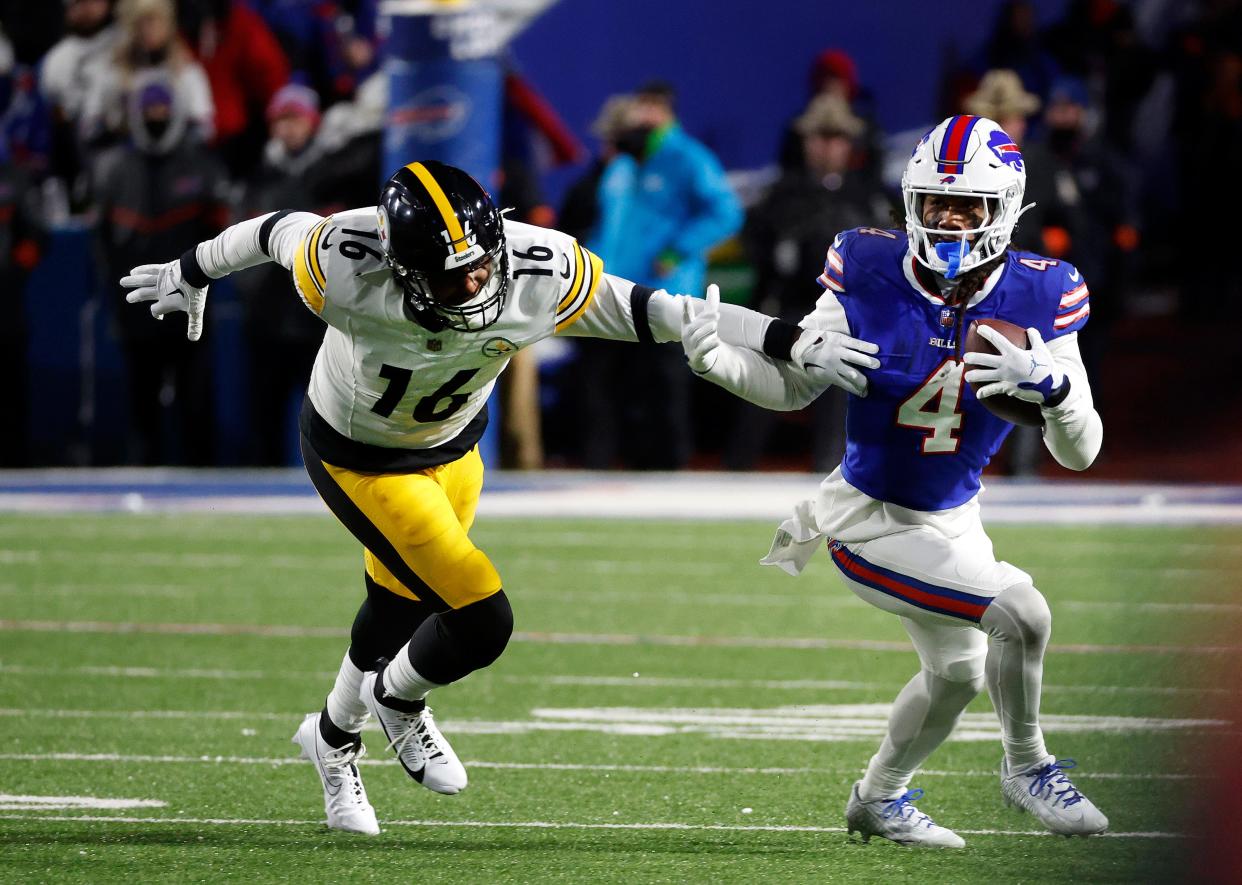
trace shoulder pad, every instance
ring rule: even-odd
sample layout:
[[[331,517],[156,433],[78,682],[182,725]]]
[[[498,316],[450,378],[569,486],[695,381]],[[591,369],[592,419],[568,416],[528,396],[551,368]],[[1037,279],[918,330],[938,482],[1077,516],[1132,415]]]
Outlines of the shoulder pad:
[[[848,268],[851,263],[851,258],[860,257],[860,252],[864,255],[877,248],[884,249],[892,249],[899,246],[904,250],[904,233],[872,227],[862,227],[840,232],[827,251],[823,274],[816,279],[821,287],[840,294],[847,293]]]

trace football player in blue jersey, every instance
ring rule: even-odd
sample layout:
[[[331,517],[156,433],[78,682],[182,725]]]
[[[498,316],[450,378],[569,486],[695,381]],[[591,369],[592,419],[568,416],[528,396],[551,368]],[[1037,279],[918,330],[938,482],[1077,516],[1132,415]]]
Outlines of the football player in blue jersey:
[[[887,735],[847,800],[848,830],[910,844],[961,848],[964,840],[913,806],[921,791],[908,789],[915,771],[951,733],[961,713],[986,684],[1000,720],[1004,749],[999,775],[1003,797],[1060,835],[1089,835],[1105,831],[1108,820],[1067,776],[1074,762],[1048,753],[1039,724],[1043,660],[1051,629],[1049,606],[1026,572],[997,559],[979,518],[980,473],[1013,427],[984,407],[979,397],[1010,395],[1039,405],[1045,445],[1060,464],[1078,471],[1091,465],[1103,438],[1076,339],[1090,312],[1087,286],[1072,265],[1008,248],[1022,208],[1025,174],[1021,151],[994,121],[964,114],[945,120],[919,140],[902,177],[906,230],[856,229],[839,234],[828,250],[816,308],[796,327],[775,322],[764,332],[763,353],[719,342],[712,308],[686,320],[682,341],[694,371],[755,404],[782,410],[801,409],[834,383],[848,391],[847,450],[843,463],[823,481],[817,497],[801,503],[781,528],[765,562],[797,575],[823,540],[846,585],[862,599],[901,618],[922,665],[894,702]],[[1020,349],[986,326],[980,332],[1000,354],[963,353],[963,331],[972,319],[1000,318],[1027,329],[1030,349]]]

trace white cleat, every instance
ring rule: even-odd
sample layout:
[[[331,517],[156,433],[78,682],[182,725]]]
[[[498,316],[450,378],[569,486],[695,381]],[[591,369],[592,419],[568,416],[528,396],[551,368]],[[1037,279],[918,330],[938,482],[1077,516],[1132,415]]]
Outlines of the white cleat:
[[[398,760],[411,778],[431,790],[446,795],[454,795],[467,787],[468,779],[464,767],[450,745],[436,726],[429,706],[417,712],[404,712],[389,706],[376,697],[376,688],[380,681],[382,670],[365,673],[359,692],[367,708],[380,724],[389,741],[386,748],[395,751]]]
[[[319,713],[307,714],[291,741],[302,748],[301,756],[314,763],[322,783],[328,828],[369,835],[378,835],[380,831],[374,810],[368,800],[356,763],[366,752],[360,741],[342,748],[334,748],[323,739],[319,730]]]
[[[874,835],[900,844],[940,848],[964,848],[965,841],[951,830],[940,826],[914,806],[913,802],[922,797],[923,789],[908,791],[897,797],[863,802],[858,792],[861,781],[854,784],[846,809],[846,817],[849,836],[858,831],[865,844]]]
[[[1049,755],[1044,764],[1021,773],[1011,775],[1005,758],[1001,763],[1001,788],[1005,803],[1035,816],[1052,833],[1065,836],[1087,836],[1103,833],[1108,827],[1108,819],[1094,804],[1077,789],[1064,772],[1077,766],[1073,759],[1059,760]]]

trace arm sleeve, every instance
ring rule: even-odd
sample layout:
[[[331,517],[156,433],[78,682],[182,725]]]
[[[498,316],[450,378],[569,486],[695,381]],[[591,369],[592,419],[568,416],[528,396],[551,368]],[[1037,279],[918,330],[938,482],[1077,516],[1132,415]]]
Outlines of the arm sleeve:
[[[719,359],[710,371],[699,376],[709,380],[738,397],[765,408],[780,411],[795,411],[811,404],[825,389],[811,380],[804,371],[791,362],[785,362],[742,347],[730,347],[727,357]]]
[[[687,305],[695,313],[707,307],[703,299],[687,295],[671,295],[663,290],[656,290],[604,272],[594,295],[579,318],[570,325],[558,331],[566,336],[591,337],[613,340],[664,343],[680,340],[683,311]],[[719,334],[723,342],[763,352],[770,325],[775,322],[772,317],[735,305],[721,304]]]
[[[187,275],[187,256],[193,255],[192,259],[209,282],[237,271],[273,260],[290,271],[295,271],[295,258],[299,253],[298,246],[317,224],[324,220],[320,216],[306,212],[281,211],[264,215],[230,226],[213,239],[200,243],[183,257],[183,276],[193,284],[196,279]]]
[[[1042,410],[1045,421],[1043,436],[1045,445],[1058,463],[1069,469],[1079,471],[1087,469],[1094,461],[1102,445],[1103,431],[1101,418],[1094,408],[1092,395],[1075,334],[1071,333],[1048,342],[1048,347],[1058,365],[1064,372],[1070,387],[1067,397],[1056,406]]]

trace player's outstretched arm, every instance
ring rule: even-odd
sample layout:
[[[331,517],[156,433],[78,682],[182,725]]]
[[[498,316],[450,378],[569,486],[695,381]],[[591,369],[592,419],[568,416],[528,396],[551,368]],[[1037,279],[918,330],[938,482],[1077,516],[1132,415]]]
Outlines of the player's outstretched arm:
[[[790,361],[776,359],[765,353],[722,340],[719,289],[713,285],[708,287],[704,309],[694,311],[688,303],[683,309],[682,344],[692,371],[743,399],[769,409],[787,411],[803,408],[819,396],[828,385],[823,378],[811,375],[792,356]],[[828,333],[802,333],[811,340]],[[805,351],[795,341],[791,350]],[[865,382],[860,375],[861,386],[865,391]]]
[[[832,326],[848,329],[843,310],[831,315],[818,307],[799,327],[737,305],[720,304],[718,287],[709,287],[709,299],[668,294],[604,272],[592,299],[573,323],[557,329],[562,335],[660,343],[682,340],[688,355],[710,348],[727,358],[720,365],[700,374],[745,399],[773,410],[798,410],[814,400],[831,384],[863,397],[866,393],[866,380],[858,368],[878,368],[875,345],[853,338]],[[692,327],[704,331],[693,343],[686,342]]]
[[[228,227],[216,237],[189,249],[179,258],[164,264],[149,264],[136,267],[119,282],[128,292],[125,299],[130,303],[150,302],[151,314],[158,320],[171,312],[182,311],[187,312],[187,339],[195,342],[201,337],[208,289],[211,282],[236,271],[273,260],[292,270],[298,243],[322,218],[311,213],[284,211],[269,214]]]

